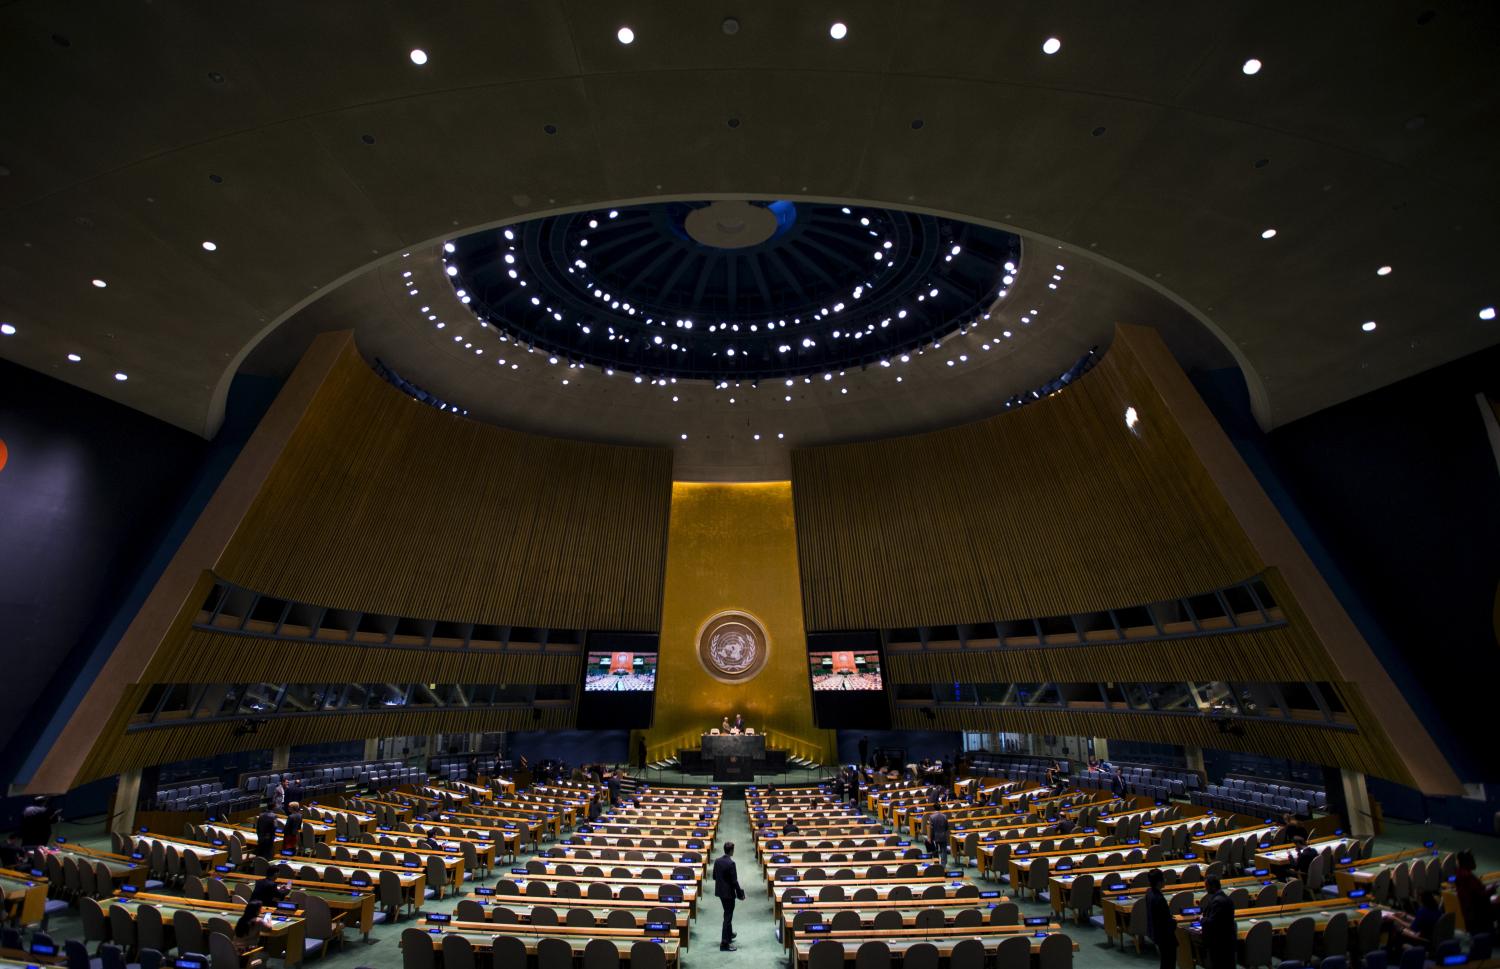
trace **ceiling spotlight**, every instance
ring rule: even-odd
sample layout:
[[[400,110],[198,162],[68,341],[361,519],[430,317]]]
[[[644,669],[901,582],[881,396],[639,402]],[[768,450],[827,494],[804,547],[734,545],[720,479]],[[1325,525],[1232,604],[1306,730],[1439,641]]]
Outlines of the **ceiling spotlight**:
[[[783,439],[784,439],[784,433],[780,432],[778,432],[777,436],[778,440]]]
[[[15,325],[8,323],[0,324],[0,334],[7,335],[5,336],[13,335],[17,332]]]
[[[837,41],[842,40],[847,36],[848,30],[847,26],[842,22],[833,22],[829,28],[829,34],[831,38]]]
[[[202,244],[202,248],[206,251],[212,252],[217,250],[217,244],[211,241],[204,241]]]
[[[1389,275],[1393,272],[1393,267],[1389,265],[1383,265],[1377,269],[1377,275],[1382,277]]]
[[[1133,430],[1139,422],[1139,418],[1138,413],[1133,406],[1127,406],[1124,415],[1124,420],[1127,427]]]
[[[753,435],[753,439],[757,441],[761,440],[760,439],[760,434],[757,433]]]
[[[1246,60],[1242,66],[1242,72],[1246,75],[1255,75],[1262,69],[1262,63],[1259,59],[1251,58]]]
[[[114,379],[117,381],[123,382],[128,379],[128,375],[123,372],[116,372],[114,375]]]
[[[688,439],[688,435],[684,433],[680,435],[681,440],[685,440],[684,441]]]
[[[103,279],[96,278],[91,281],[93,286],[97,288],[106,288],[107,284]]]
[[[451,277],[455,277],[457,275],[458,271],[457,267],[453,265],[448,265],[445,270],[446,274]]]
[[[1275,237],[1278,231],[1274,228],[1267,228],[1261,232],[1261,238],[1268,240]]]
[[[425,65],[428,61],[428,55],[423,49],[412,49],[409,55],[412,63],[418,66]]]
[[[80,354],[74,353],[69,353],[66,358],[71,362],[76,363],[81,362],[82,358]]]
[[[1377,327],[1376,321],[1370,320],[1372,321],[1367,321],[1362,324],[1361,329],[1365,332],[1373,332]]]
[[[1055,37],[1050,37],[1042,44],[1042,49],[1045,54],[1050,55],[1056,54],[1061,48],[1061,41]]]
[[[621,26],[618,30],[616,35],[619,42],[623,45],[629,45],[634,42],[635,36],[634,32],[629,26]]]
[[[1479,311],[1478,315],[1480,319],[1488,321],[1496,319],[1496,308],[1493,306],[1487,306]]]

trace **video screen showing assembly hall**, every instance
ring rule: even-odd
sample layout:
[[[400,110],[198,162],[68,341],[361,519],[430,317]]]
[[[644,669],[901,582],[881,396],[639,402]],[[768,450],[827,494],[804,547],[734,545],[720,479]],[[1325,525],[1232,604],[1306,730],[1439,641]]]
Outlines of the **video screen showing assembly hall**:
[[[1500,144],[1500,4],[1465,0],[1211,2],[524,0],[453,4],[387,0],[243,4],[10,0],[0,18],[0,969],[775,969],[1500,969]]]

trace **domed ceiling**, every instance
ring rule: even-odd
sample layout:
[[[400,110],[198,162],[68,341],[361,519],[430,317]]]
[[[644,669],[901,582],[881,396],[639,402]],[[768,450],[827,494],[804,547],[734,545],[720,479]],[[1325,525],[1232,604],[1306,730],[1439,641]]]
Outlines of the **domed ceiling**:
[[[498,339],[545,351],[573,363],[661,379],[754,380],[856,368],[920,348],[985,315],[992,303],[1006,296],[1020,257],[1020,240],[1008,232],[935,216],[892,209],[783,201],[675,202],[578,212],[467,235],[446,245],[445,269],[473,313],[488,323]]]

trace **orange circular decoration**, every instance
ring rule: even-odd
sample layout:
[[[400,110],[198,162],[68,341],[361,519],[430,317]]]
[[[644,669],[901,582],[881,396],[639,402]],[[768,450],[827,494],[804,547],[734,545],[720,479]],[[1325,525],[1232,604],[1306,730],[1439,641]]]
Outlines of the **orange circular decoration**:
[[[8,456],[8,449],[3,439],[0,439],[0,470],[3,470],[7,462]]]

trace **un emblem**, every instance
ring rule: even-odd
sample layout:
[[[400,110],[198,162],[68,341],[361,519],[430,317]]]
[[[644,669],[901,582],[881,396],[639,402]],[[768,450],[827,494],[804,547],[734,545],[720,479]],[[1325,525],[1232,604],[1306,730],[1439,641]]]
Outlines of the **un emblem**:
[[[712,616],[700,629],[698,637],[698,656],[706,671],[723,682],[736,683],[745,682],[757,675],[764,665],[768,656],[769,642],[763,627],[755,618],[741,612],[729,611]]]

